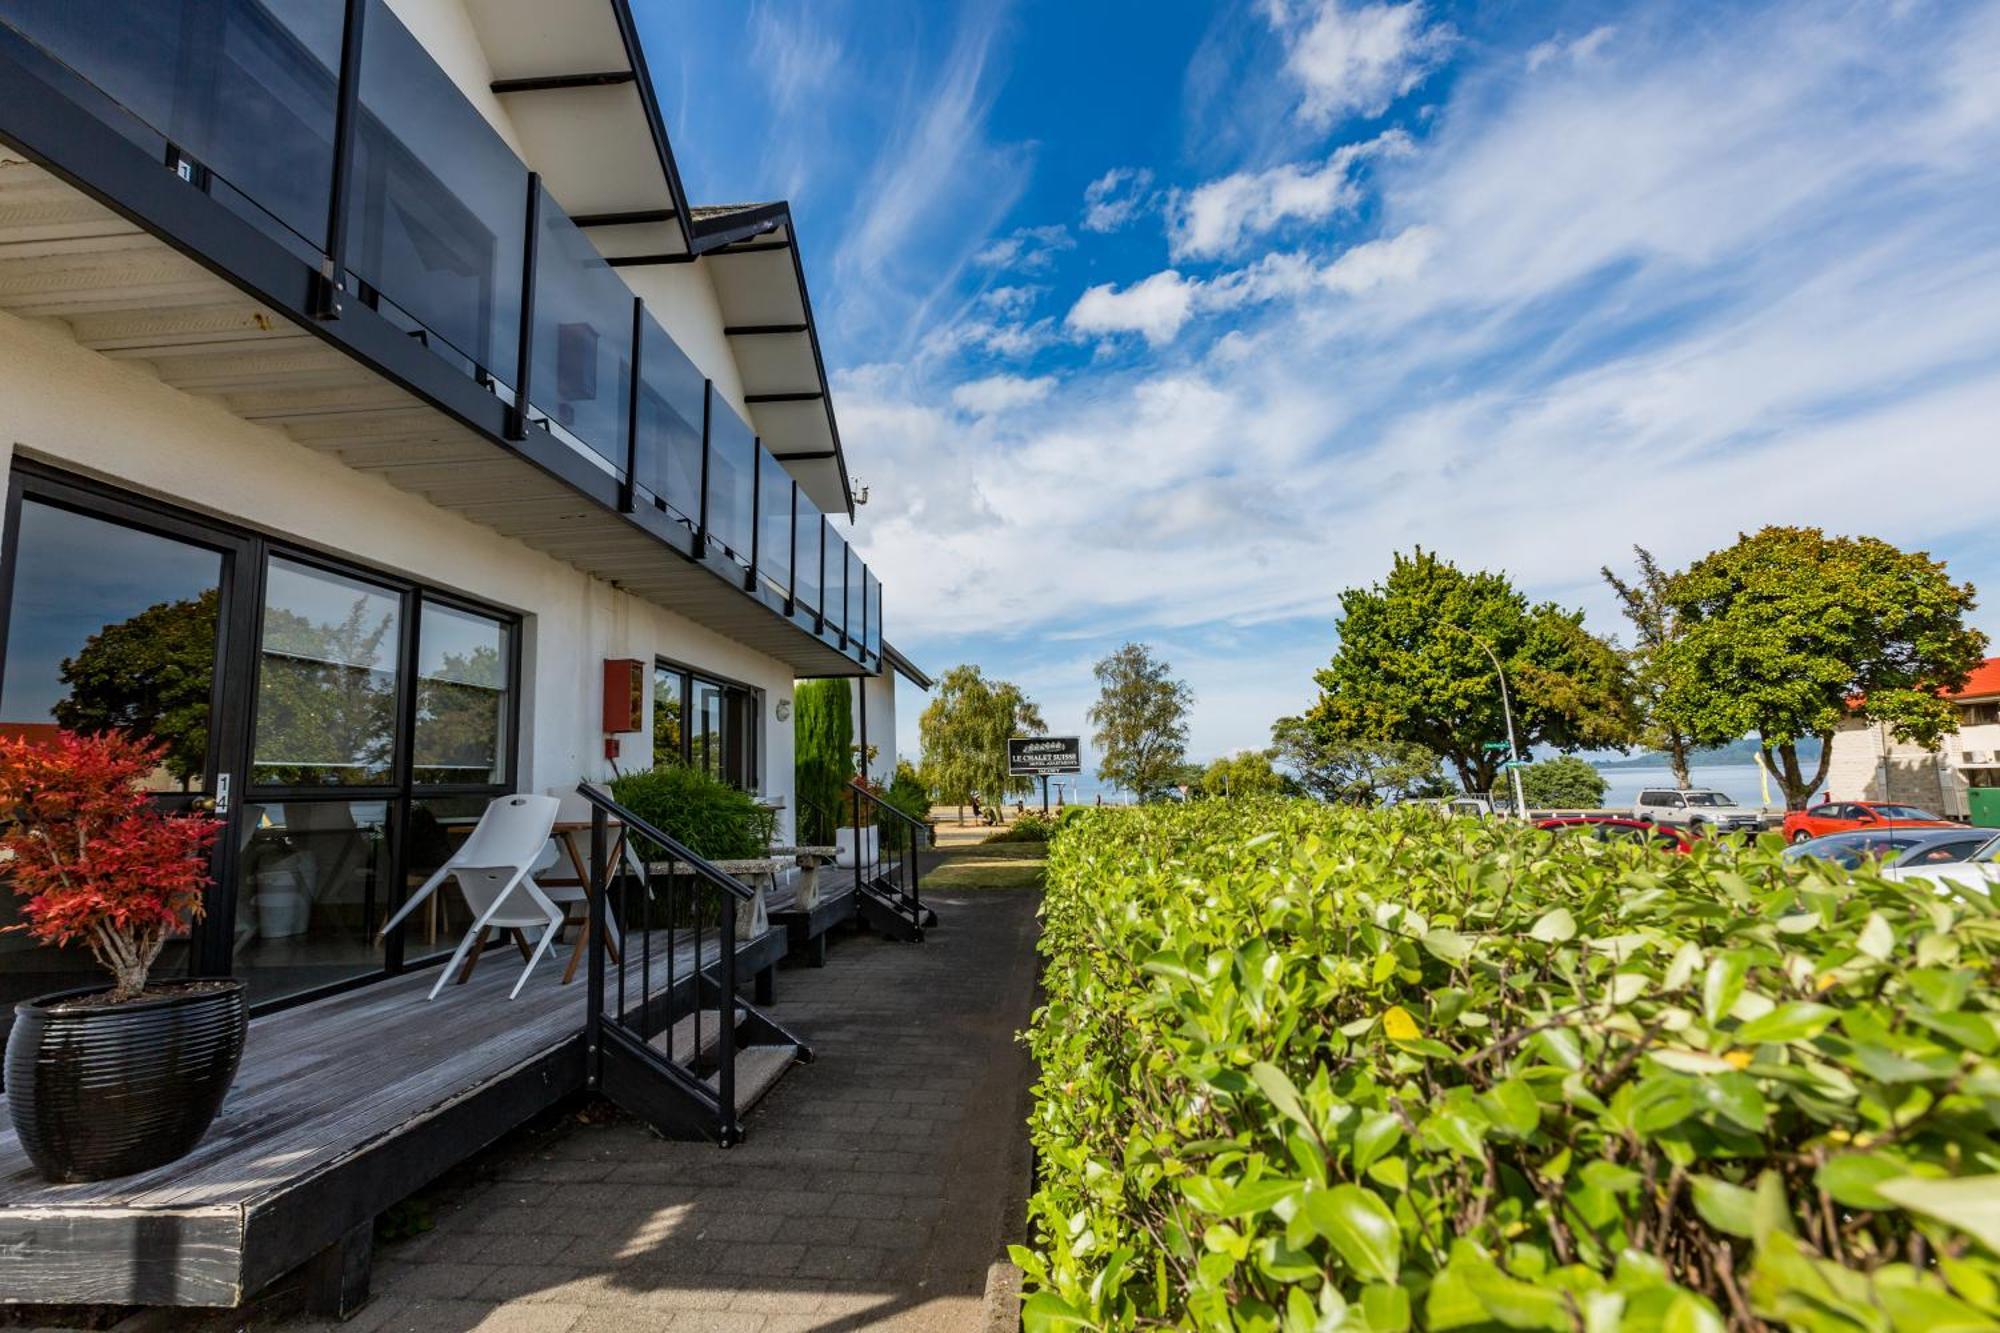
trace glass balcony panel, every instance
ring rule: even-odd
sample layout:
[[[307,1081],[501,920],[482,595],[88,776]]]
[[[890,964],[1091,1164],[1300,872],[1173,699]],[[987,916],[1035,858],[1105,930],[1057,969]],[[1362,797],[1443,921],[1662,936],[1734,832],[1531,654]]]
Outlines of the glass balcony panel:
[[[796,554],[794,600],[799,609],[816,613],[820,608],[821,590],[820,574],[823,534],[825,524],[821,511],[801,488],[797,493],[797,513],[795,527]]]
[[[872,572],[864,567],[863,573],[864,601],[866,620],[865,652],[872,657],[879,657],[882,638],[881,613],[881,585]]]
[[[698,524],[700,512],[701,460],[701,427],[706,389],[705,376],[648,314],[643,322],[640,380],[638,482],[690,528]]]
[[[633,293],[545,190],[541,193],[534,321],[534,359],[529,396],[532,405],[622,472],[625,463]]]
[[[72,0],[0,0],[0,19],[99,88],[161,137],[173,143],[315,248],[324,247],[330,188],[334,110],[342,26],[340,6],[304,0],[220,0],[172,5],[131,0],[86,4]]]
[[[747,567],[750,561],[753,470],[756,464],[757,444],[750,427],[718,396],[711,407],[708,470],[708,519],[710,536],[725,548],[725,553]]]
[[[822,593],[825,621],[828,628],[837,633],[844,632],[847,622],[847,544],[829,523],[825,529],[825,546],[822,579]]]
[[[348,218],[348,267],[453,349],[509,385],[516,383],[527,192],[527,169],[382,1],[371,0],[366,17],[359,90],[360,108]]]
[[[760,473],[758,496],[758,556],[759,574],[766,587],[781,596],[788,595],[791,576],[791,536],[793,480],[782,464],[766,451],[760,449],[757,454]]]

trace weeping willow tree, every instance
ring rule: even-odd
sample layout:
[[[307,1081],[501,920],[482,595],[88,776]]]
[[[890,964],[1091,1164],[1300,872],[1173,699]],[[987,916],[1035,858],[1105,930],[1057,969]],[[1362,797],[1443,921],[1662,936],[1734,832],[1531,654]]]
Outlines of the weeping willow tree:
[[[798,682],[794,692],[797,822],[800,841],[808,845],[832,845],[835,839],[835,820],[842,805],[841,795],[854,772],[852,714],[849,682],[841,677]]]

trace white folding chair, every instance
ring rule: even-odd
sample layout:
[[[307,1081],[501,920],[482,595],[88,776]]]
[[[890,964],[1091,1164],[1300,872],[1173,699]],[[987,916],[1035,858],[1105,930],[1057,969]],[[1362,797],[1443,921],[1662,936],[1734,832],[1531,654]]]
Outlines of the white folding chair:
[[[380,931],[385,935],[449,879],[454,880],[474,920],[428,995],[433,1000],[472,950],[475,963],[489,929],[512,930],[527,948],[518,932],[539,927],[541,934],[508,998],[516,997],[536,964],[555,939],[564,916],[535,883],[532,872],[543,857],[561,803],[553,796],[513,795],[492,800],[465,844],[390,917]]]

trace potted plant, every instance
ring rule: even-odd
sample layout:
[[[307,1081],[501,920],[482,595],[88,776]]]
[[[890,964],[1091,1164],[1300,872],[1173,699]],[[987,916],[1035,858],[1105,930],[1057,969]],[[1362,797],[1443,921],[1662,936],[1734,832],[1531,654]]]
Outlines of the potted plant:
[[[57,1183],[106,1179],[156,1167],[189,1152],[210,1125],[235,1074],[248,1026],[243,982],[216,978],[157,982],[148,975],[165,944],[201,916],[208,879],[206,852],[222,825],[212,817],[162,813],[147,795],[145,781],[162,763],[165,747],[117,735],[60,733],[51,742],[0,738],[0,857],[21,905],[18,929],[45,946],[85,946],[112,975],[113,985],[52,994],[18,1004],[5,1055],[6,1101],[23,1147],[42,1174]]]
[[[835,834],[836,866],[851,867],[856,864],[856,838],[858,829],[861,844],[859,856],[862,866],[873,866],[879,862],[879,837],[876,810],[873,802],[858,796],[851,787],[843,787],[837,808],[839,823]],[[850,780],[853,784],[873,793],[876,789],[865,775],[856,775]]]

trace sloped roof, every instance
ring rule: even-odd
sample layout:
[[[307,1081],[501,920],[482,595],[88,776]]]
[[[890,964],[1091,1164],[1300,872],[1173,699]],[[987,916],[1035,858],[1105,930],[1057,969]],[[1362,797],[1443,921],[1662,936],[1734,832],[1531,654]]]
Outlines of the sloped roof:
[[[2000,657],[1986,658],[1970,675],[1964,687],[1949,696],[1955,700],[1963,701],[1993,697],[2000,697]]]

